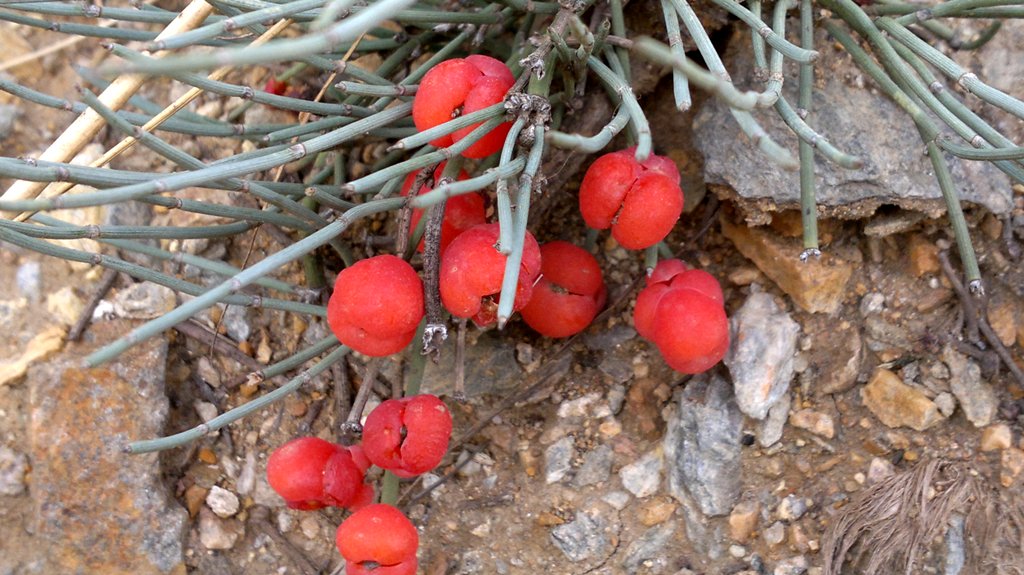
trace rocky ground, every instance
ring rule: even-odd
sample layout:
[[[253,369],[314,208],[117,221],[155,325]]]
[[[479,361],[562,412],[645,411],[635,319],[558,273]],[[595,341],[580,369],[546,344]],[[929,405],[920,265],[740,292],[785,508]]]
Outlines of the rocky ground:
[[[589,331],[566,344],[540,338],[516,324],[503,333],[471,331],[467,336],[467,404],[449,402],[456,420],[451,453],[439,470],[402,486],[402,505],[420,529],[422,573],[829,574],[847,556],[880,573],[900,572],[907,555],[916,554],[914,573],[1020,573],[1024,560],[1024,382],[1016,376],[1024,365],[1024,280],[1018,243],[1024,226],[1024,189],[977,165],[960,162],[955,176],[972,201],[967,214],[987,287],[986,299],[962,298],[945,268],[959,269],[934,184],[906,126],[896,122],[856,138],[842,129],[864,131],[871,110],[887,118],[889,104],[867,90],[840,53],[825,53],[824,93],[858,93],[858,111],[839,109],[828,136],[870,161],[858,172],[826,171],[822,177],[824,257],[801,264],[798,220],[791,209],[795,187],[737,138],[713,102],[685,116],[671,114],[671,88],[663,81],[644,98],[656,126],[657,148],[677,160],[686,175],[690,214],[671,240],[673,250],[721,279],[733,328],[733,346],[723,365],[700,377],[680,377],[631,327],[631,304],[642,261],[609,240],[599,246],[611,307]],[[186,429],[272,390],[285,379],[251,380],[245,375],[325,336],[323,324],[291,314],[235,306],[211,312],[134,349],[108,368],[81,368],[80,357],[180,301],[172,292],[119,277],[80,342],[63,341],[104,278],[102,271],[68,264],[4,245],[0,256],[0,390],[0,574],[91,573],[313,574],[339,572],[333,532],[343,517],[339,511],[289,511],[265,483],[264,471],[269,451],[299,434],[339,437],[342,386],[361,384],[365,361],[355,358],[281,402],[192,444],[157,455],[124,455],[125,442]],[[14,122],[5,142],[29,154],[61,127],[60,116],[43,116],[39,122]],[[441,395],[452,392],[453,353],[449,347],[440,365],[427,365],[424,387]],[[249,248],[248,238],[236,244],[198,243],[180,248],[242,264]],[[1008,72],[990,69],[1022,34],[1017,26],[976,56],[995,81]],[[564,227],[540,230],[541,239],[581,227],[568,194],[550,204]],[[401,382],[406,365],[398,358],[382,365],[380,381]],[[278,248],[277,238],[261,233],[254,242],[253,261]],[[24,117],[37,111],[6,99],[4,113]],[[203,279],[196,269],[167,263],[166,271]],[[742,55],[732,55],[729,69],[743,70]],[[300,270],[288,270],[280,279],[300,281]]]

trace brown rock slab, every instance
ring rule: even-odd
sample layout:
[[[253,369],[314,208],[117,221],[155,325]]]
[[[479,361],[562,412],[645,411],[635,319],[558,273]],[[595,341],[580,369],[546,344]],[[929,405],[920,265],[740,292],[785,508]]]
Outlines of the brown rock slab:
[[[736,224],[723,214],[721,221],[723,234],[733,242],[741,253],[751,261],[801,308],[812,313],[833,313],[837,311],[846,293],[846,287],[853,271],[853,264],[829,252],[825,252],[820,258],[812,258],[802,263],[799,258],[802,248],[801,240],[781,237],[765,229]]]
[[[186,513],[168,494],[160,474],[157,454],[129,455],[122,451],[127,441],[162,435],[169,406],[163,390],[167,345],[160,337],[146,341],[105,366],[91,369],[80,366],[84,355],[125,333],[138,323],[121,320],[95,324],[86,334],[85,343],[72,345],[56,360],[31,368],[26,379],[30,389],[30,455],[33,467],[31,489],[36,515],[36,533],[50,542],[42,573],[88,573],[148,575],[183,573],[183,543]]]
[[[937,406],[921,392],[914,388],[905,384],[895,373],[885,369],[877,369],[871,380],[861,391],[862,400],[867,408],[886,425],[890,427],[909,427],[921,432],[944,420]]]

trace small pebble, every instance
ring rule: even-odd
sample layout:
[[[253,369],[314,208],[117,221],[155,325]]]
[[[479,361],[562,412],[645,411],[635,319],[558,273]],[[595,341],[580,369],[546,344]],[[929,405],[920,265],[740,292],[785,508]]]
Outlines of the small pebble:
[[[730,535],[733,540],[742,543],[746,542],[756,527],[759,518],[760,510],[760,506],[758,502],[754,500],[740,502],[734,507],[730,515],[729,520]]]
[[[781,521],[777,521],[762,532],[762,537],[766,544],[772,547],[775,547],[781,544],[785,538],[785,526]]]
[[[213,486],[206,497],[206,503],[214,513],[223,518],[227,518],[232,516],[238,512],[240,505],[238,498],[235,494],[218,486]]]
[[[199,519],[198,526],[200,542],[206,548],[212,550],[224,550],[231,549],[239,539],[240,534],[237,529],[230,524],[213,513],[202,508],[199,513]]]
[[[801,409],[791,413],[789,417],[789,423],[795,427],[806,430],[819,436],[829,439],[834,438],[834,423],[830,415],[809,409]]]
[[[218,416],[218,411],[215,405],[209,402],[197,401],[195,404],[195,409],[197,414],[204,423],[208,422]]]
[[[574,439],[570,436],[565,436],[547,448],[545,452],[545,480],[547,484],[555,483],[560,481],[568,474],[571,469],[571,464],[574,453]]]
[[[547,527],[565,524],[566,520],[560,516],[547,511],[542,511],[537,517],[536,521],[538,525]]]
[[[615,509],[620,511],[628,505],[630,499],[630,495],[623,491],[612,491],[605,494],[601,499]]]
[[[894,474],[895,468],[889,459],[885,459],[878,457],[874,457],[870,463],[867,475],[867,480],[868,484],[874,484]]]
[[[298,418],[298,417],[302,417],[308,412],[308,405],[304,400],[298,397],[293,396],[286,399],[286,409],[290,416]]]
[[[1012,444],[1012,433],[1010,427],[1004,423],[998,423],[986,427],[982,432],[980,443],[980,450],[984,452],[994,451],[1009,448]]]
[[[306,514],[300,521],[299,527],[304,536],[308,539],[313,540],[320,534],[320,526],[315,517]]]
[[[672,515],[676,508],[676,504],[664,497],[659,497],[647,502],[640,508],[639,515],[639,519],[642,524],[649,527],[663,523],[666,520]]]
[[[209,490],[198,485],[192,485],[186,489],[184,496],[187,510],[188,510],[190,517],[195,517],[198,513],[209,492]]]
[[[647,497],[657,492],[661,483],[661,474],[663,462],[661,450],[654,450],[644,455],[641,459],[620,469],[619,475],[624,487],[635,496],[639,498]]]
[[[207,464],[216,464],[218,460],[216,453],[208,447],[204,447],[199,450],[197,457],[200,461]]]
[[[807,500],[792,494],[784,498],[779,504],[776,510],[776,514],[779,519],[785,521],[794,521],[801,518],[808,508]]]
[[[1003,449],[1001,460],[1001,464],[1000,483],[1005,487],[1011,487],[1024,470],[1024,450],[1013,448]]]

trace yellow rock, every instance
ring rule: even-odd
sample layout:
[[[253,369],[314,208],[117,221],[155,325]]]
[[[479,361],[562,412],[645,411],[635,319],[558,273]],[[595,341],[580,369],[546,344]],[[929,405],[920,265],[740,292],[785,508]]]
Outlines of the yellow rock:
[[[65,326],[70,326],[76,323],[82,312],[85,306],[84,302],[75,294],[74,289],[70,286],[66,286],[55,293],[48,294],[46,301],[46,307],[48,311]]]
[[[723,234],[733,242],[741,253],[752,262],[783,291],[787,293],[800,308],[812,313],[832,313],[838,310],[846,294],[848,283],[853,271],[853,265],[829,252],[823,253],[820,259],[811,259],[805,262],[800,261],[799,256],[802,250],[801,243],[798,239],[781,237],[764,228],[755,228],[733,223],[723,214],[721,221]]]
[[[17,381],[25,375],[29,367],[35,362],[46,358],[63,347],[66,328],[58,326],[54,326],[37,335],[30,341],[21,357],[11,362],[0,363],[0,386]]]
[[[892,427],[906,426],[921,432],[944,420],[935,404],[921,392],[914,388],[905,384],[895,373],[885,369],[877,369],[871,380],[861,391],[861,397],[866,407],[887,426]]]

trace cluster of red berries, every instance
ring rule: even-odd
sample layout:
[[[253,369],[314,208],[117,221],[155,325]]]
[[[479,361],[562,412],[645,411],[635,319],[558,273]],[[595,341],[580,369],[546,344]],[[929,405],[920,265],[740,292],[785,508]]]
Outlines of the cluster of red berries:
[[[442,401],[433,395],[419,395],[384,401],[366,417],[361,445],[346,447],[314,437],[297,438],[274,450],[267,463],[267,481],[292,509],[313,510],[328,506],[345,507],[355,512],[340,525],[336,535],[336,543],[347,564],[348,574],[368,573],[399,575],[416,573],[418,537],[415,527],[400,511],[386,504],[373,504],[374,495],[373,486],[365,482],[365,473],[371,464],[392,472],[401,477],[412,477],[434,469],[446,453],[452,429],[451,415]]]
[[[676,165],[669,158],[651,154],[644,162],[637,161],[634,147],[601,156],[589,167],[579,189],[579,208],[586,224],[597,229],[611,229],[612,236],[626,249],[645,249],[662,241],[680,218],[684,201]],[[424,313],[423,285],[412,266],[398,257],[382,255],[359,262],[339,273],[328,309],[328,323],[341,342],[368,356],[395,354],[409,344]],[[597,260],[586,250],[559,240],[542,246],[526,231],[513,307],[534,330],[548,337],[568,337],[585,329],[605,304],[606,292]],[[479,192],[456,196],[447,202],[441,230],[439,284],[441,302],[454,317],[470,319],[483,328],[497,321],[496,295],[501,291],[507,255],[499,251],[499,224],[487,223],[485,199]],[[713,314],[688,301],[697,290],[685,288],[683,279],[657,279],[662,272],[655,272],[637,303],[638,333],[656,344],[670,366],[684,372],[704,371],[719,360],[728,342],[727,330],[722,332],[722,296],[716,280],[704,272],[689,270],[685,277],[703,274],[702,284],[712,285],[702,296],[718,304]],[[505,64],[485,56],[472,56],[440,63],[426,74],[414,101],[413,114],[417,129],[426,130],[462,113],[469,113],[501,101],[514,79]],[[507,122],[465,150],[466,157],[483,157],[499,151],[508,129]],[[466,136],[471,127],[431,142],[446,147]],[[416,174],[408,174],[401,193],[408,195],[414,185]],[[414,229],[423,215],[421,210],[414,210],[411,225]],[[439,178],[444,169],[443,163],[434,170],[433,179]],[[432,191],[425,182],[418,193]],[[660,297],[664,292],[673,292],[662,303]],[[646,303],[659,293],[654,307]],[[462,171],[457,179],[469,177]],[[699,340],[707,349],[693,343]]]
[[[647,285],[638,296],[634,312],[634,323],[638,333],[655,344],[670,367],[683,373],[695,374],[708,370],[723,358],[729,344],[729,327],[723,304],[723,295],[718,281],[706,271],[691,269],[678,258],[660,261],[647,279]]]
[[[418,531],[400,511],[386,504],[373,504],[374,490],[364,477],[371,464],[408,479],[437,467],[447,450],[453,422],[445,404],[432,394],[385,401],[366,417],[362,444],[346,448],[314,437],[297,438],[276,450],[267,463],[268,481],[291,508],[309,510],[333,505],[354,511],[339,527],[336,540],[349,574],[412,575],[417,570]],[[656,345],[670,367],[685,373],[699,373],[722,359],[730,340],[721,287],[711,275],[673,259],[658,263],[636,301],[634,320],[638,333]],[[684,206],[678,171],[671,159],[654,155],[639,163],[633,148],[600,156],[588,169],[579,191],[580,210],[587,225],[597,229],[611,229],[612,236],[626,249],[645,249],[663,240],[678,220]],[[343,344],[368,356],[386,356],[400,351],[410,343],[424,315],[424,285],[410,263],[393,255],[378,255],[353,264],[339,273],[327,308],[329,326]],[[535,331],[550,337],[567,337],[585,329],[605,304],[606,292],[598,261],[584,249],[560,240],[541,245],[526,231],[513,307]],[[487,222],[484,196],[476,193],[456,196],[447,202],[440,237],[439,292],[443,304],[453,316],[472,320],[481,327],[493,325],[508,255],[499,251],[499,224]],[[413,122],[421,131],[500,102],[515,81],[507,66],[493,58],[476,55],[442,62],[425,74],[413,104]],[[483,158],[500,150],[510,127],[506,121],[462,152],[466,158]],[[434,140],[433,145],[447,148],[467,136],[479,123]],[[401,194],[409,195],[417,175],[409,174]],[[424,214],[414,211],[411,226],[415,227]],[[437,166],[432,178],[440,178],[445,166]],[[276,92],[281,86],[268,84],[267,90]],[[430,192],[430,185],[422,185],[419,193]]]

